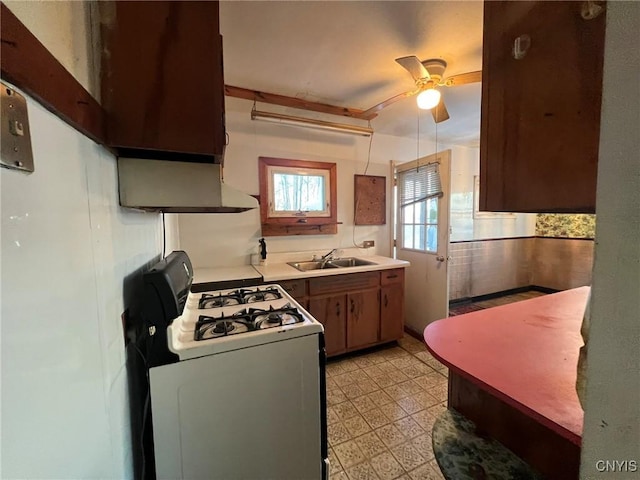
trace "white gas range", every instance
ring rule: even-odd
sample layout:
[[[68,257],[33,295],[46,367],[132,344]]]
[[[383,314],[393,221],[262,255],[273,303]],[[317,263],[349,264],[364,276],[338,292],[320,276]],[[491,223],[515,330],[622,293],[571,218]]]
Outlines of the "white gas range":
[[[180,360],[184,360],[241,348],[323,332],[323,327],[286,292],[277,284],[209,292],[190,293],[183,314],[169,326],[170,338],[169,348],[179,356]]]
[[[156,310],[156,321],[150,318],[153,307],[145,314],[144,332],[148,332],[146,345],[156,478],[213,479],[328,479],[326,423],[325,362],[323,327],[277,284],[200,293],[188,292],[192,276],[191,265],[185,252],[174,252],[144,276],[148,300],[163,307]]]

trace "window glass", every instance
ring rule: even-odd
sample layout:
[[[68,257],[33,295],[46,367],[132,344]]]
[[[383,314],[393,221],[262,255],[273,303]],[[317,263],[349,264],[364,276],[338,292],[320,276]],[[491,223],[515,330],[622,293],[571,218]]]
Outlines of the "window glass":
[[[412,249],[414,248],[413,227],[413,225],[404,225],[403,232],[403,248]]]
[[[438,243],[438,214],[439,198],[442,194],[441,184],[436,164],[430,164],[417,168],[398,172],[398,182],[402,228],[402,240],[400,244],[402,248],[425,251],[431,253],[437,253]]]
[[[324,211],[326,202],[325,195],[325,177],[320,175],[304,175],[281,173],[275,172],[273,175],[273,189],[274,203],[273,207],[275,211],[288,212],[294,211],[315,212]]]

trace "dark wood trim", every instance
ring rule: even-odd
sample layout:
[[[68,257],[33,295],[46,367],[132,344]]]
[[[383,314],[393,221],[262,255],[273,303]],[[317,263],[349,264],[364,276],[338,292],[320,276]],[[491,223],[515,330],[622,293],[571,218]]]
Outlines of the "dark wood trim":
[[[464,377],[450,370],[449,375],[448,407],[456,410],[474,422],[478,430],[500,442],[548,478],[552,480],[563,480],[578,479],[580,456],[580,447],[513,407],[504,402]]]
[[[191,287],[191,292],[195,293],[208,292],[215,290],[230,289],[234,289],[260,285],[264,284],[263,277],[256,273],[257,276],[253,278],[249,278],[233,280],[218,281],[214,282],[194,283]]]
[[[536,238],[536,236],[519,236],[517,237],[507,237],[497,238],[481,239],[469,240],[451,241],[450,244],[470,243],[479,242],[501,241],[502,240],[510,240],[527,239]]]
[[[10,10],[5,4],[0,3],[0,37],[1,41],[0,54],[1,77],[34,98],[46,108],[84,135],[101,144],[105,144],[104,115],[102,107],[91,95],[62,65]]]
[[[297,98],[233,86],[229,85],[225,85],[225,95],[227,96],[265,103],[305,110],[365,120],[370,120],[377,117],[377,113],[353,108],[343,107],[309,101],[301,98]]]
[[[493,299],[515,294],[522,293],[529,291],[536,291],[550,294],[559,292],[561,290],[535,285],[529,285],[522,287],[518,287],[497,292],[471,297],[467,297],[451,300],[448,302],[450,307]]]
[[[505,237],[500,238],[478,239],[466,240],[450,241],[450,244],[475,243],[473,242],[486,242],[508,240],[528,239],[535,238],[549,239],[562,240],[569,240],[592,241],[596,240],[594,238],[584,237],[554,237],[538,235],[531,236]]]
[[[530,285],[530,290],[551,294],[560,292],[561,290],[551,288],[542,286],[534,285]]]
[[[260,211],[262,232],[263,236],[310,235],[327,234],[337,234],[337,225],[341,223],[337,221],[337,165],[333,163],[264,157],[259,157],[259,165]],[[309,216],[301,218],[293,217],[269,217],[268,167],[275,166],[316,169],[329,172],[330,216],[326,217],[315,217]]]
[[[265,224],[263,223],[261,227],[262,235],[266,237],[273,236],[284,236],[307,235],[322,235],[337,234],[337,224],[311,224],[289,225]]]
[[[546,293],[555,293],[560,290],[548,289],[541,290],[545,287],[536,287],[532,285],[522,287],[518,287],[497,292],[476,296],[471,298],[471,302],[478,302],[503,297],[508,295],[512,295],[529,291],[533,290],[540,291]]]
[[[536,238],[546,239],[559,240],[572,240],[585,241],[589,241],[594,242],[596,238],[584,237],[554,237],[548,236],[536,235],[535,239]]]
[[[424,343],[424,339],[423,335],[420,334],[408,326],[404,324],[404,332],[408,334],[410,336]]]

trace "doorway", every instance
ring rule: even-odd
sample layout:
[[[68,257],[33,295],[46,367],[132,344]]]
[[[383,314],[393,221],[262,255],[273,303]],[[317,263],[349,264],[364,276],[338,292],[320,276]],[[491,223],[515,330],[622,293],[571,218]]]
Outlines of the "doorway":
[[[396,195],[396,219],[395,232],[396,258],[412,263],[405,273],[405,325],[420,336],[429,323],[447,317],[449,300],[448,288],[449,230],[450,209],[449,204],[451,150],[446,150],[409,162],[396,165],[394,174],[397,182]]]

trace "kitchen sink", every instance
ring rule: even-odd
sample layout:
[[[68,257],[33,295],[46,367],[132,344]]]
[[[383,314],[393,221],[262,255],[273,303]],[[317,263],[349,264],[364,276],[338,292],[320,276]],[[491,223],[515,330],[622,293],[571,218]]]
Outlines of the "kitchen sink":
[[[318,261],[304,261],[302,262],[288,262],[288,266],[289,265],[301,271],[307,271],[314,270],[327,269],[338,268],[338,266],[334,265],[330,262]]]
[[[347,258],[335,259],[327,261],[314,261],[292,262],[288,262],[289,265],[301,271],[308,271],[324,269],[343,268],[370,265],[374,265],[376,263],[353,257],[349,257]]]
[[[375,265],[375,263],[369,261],[363,260],[359,258],[350,257],[348,258],[343,258],[332,260],[328,262],[339,267],[353,267],[358,266]]]

